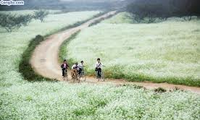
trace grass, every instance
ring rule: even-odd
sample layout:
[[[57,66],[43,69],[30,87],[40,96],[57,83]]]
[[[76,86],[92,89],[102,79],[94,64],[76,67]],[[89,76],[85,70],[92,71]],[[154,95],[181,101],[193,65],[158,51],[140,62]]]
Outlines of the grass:
[[[80,20],[80,14],[82,16],[81,20],[88,18],[99,12],[75,12],[73,16],[72,13],[62,14],[50,16],[45,20],[49,22],[41,23],[38,21],[33,21],[29,26],[20,28],[18,31],[14,31],[11,33],[7,33],[2,29],[0,29],[0,67],[1,65],[0,74],[0,120],[48,120],[75,120],[79,119],[88,120],[109,120],[114,119],[118,120],[143,119],[158,119],[167,120],[171,119],[182,120],[182,119],[189,120],[196,120],[200,119],[199,113],[200,99],[199,95],[187,92],[177,90],[172,92],[165,92],[161,94],[135,86],[126,85],[124,86],[103,85],[83,84],[68,84],[64,82],[52,82],[42,81],[30,82],[25,80],[23,75],[19,71],[19,65],[26,50],[32,47],[35,47],[33,38],[39,34],[43,36],[50,34],[68,25],[71,25]],[[42,41],[42,37],[37,37],[36,42]],[[79,17],[77,20],[75,16]],[[56,16],[57,20],[54,20]],[[71,19],[71,22],[67,21]]]
[[[131,14],[126,12],[122,12],[116,15],[111,18],[104,21],[102,22],[105,23],[120,24],[134,23],[134,22],[132,18],[133,18]]]
[[[169,19],[170,20],[164,22],[151,24],[144,24],[116,23],[105,21],[95,26],[86,29],[81,32],[74,40],[70,42],[66,48],[68,52],[67,53],[68,58],[77,61],[84,60],[87,65],[87,73],[94,74],[94,65],[98,57],[102,58],[102,62],[105,64],[104,73],[106,77],[113,78],[124,78],[130,81],[150,81],[159,83],[164,82],[175,84],[180,84],[192,86],[200,86],[200,65],[199,67],[200,59],[199,49],[200,45],[199,43],[200,35],[200,20],[184,21],[173,20]]]

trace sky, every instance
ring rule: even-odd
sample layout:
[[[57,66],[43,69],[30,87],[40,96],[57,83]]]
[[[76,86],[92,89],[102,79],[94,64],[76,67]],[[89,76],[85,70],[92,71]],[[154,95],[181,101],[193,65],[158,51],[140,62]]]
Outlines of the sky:
[[[59,0],[62,1],[80,1],[87,2],[85,1],[89,2],[87,1],[98,2],[105,2],[112,1],[110,2],[115,1],[125,1],[123,0]]]

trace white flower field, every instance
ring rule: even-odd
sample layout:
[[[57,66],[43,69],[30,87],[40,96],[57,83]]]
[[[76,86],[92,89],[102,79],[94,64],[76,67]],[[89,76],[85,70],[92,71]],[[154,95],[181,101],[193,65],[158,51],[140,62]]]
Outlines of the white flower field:
[[[122,13],[116,16],[97,25],[84,30],[73,40],[69,44],[66,48],[68,52],[68,57],[77,61],[84,60],[86,63],[90,73],[94,72],[94,65],[98,57],[102,58],[102,61],[105,65],[105,73],[107,77],[118,78],[125,78],[131,81],[142,81],[147,80],[158,82],[166,82],[170,83],[191,85],[196,86],[200,86],[200,57],[199,53],[200,43],[199,41],[200,37],[200,20],[195,19],[191,21],[180,21],[173,19],[158,23],[146,24],[130,24],[130,19],[126,18],[127,14]],[[128,23],[122,22],[123,20]]]
[[[74,12],[61,14],[50,14],[43,23],[37,20],[33,21],[27,26],[14,31],[8,34],[4,29],[0,28],[0,120],[200,120],[200,95],[178,90],[169,92],[159,93],[134,86],[115,86],[110,84],[106,85],[80,84],[68,84],[65,82],[27,82],[19,72],[19,63],[22,55],[32,38],[39,34],[44,35],[50,34],[62,28],[80,21],[85,20],[99,13],[99,11]],[[78,37],[69,44],[69,56],[78,60],[83,58],[92,70],[94,58],[98,56],[103,57],[103,60],[107,67],[115,66],[118,61],[123,73],[132,75],[132,70],[138,73],[142,73],[152,76],[157,78],[168,77],[191,77],[192,79],[199,80],[198,71],[199,56],[195,52],[199,44],[199,20],[192,23],[176,23],[178,27],[175,31],[173,22],[169,22],[150,25],[131,25],[129,28],[126,24],[122,25],[113,25],[104,23],[84,30]],[[185,52],[189,52],[187,56],[182,56],[182,51],[179,51],[182,47],[175,46],[173,50],[169,49],[175,44],[182,44]],[[159,29],[169,28],[166,24],[170,24],[170,28],[173,32],[168,31],[164,33]],[[147,38],[142,39],[141,36],[149,35],[151,32],[152,36]],[[161,35],[154,40],[156,32],[159,32]],[[132,41],[124,40],[128,34]],[[174,41],[177,37],[181,39],[180,42],[175,43]],[[121,37],[113,31],[118,31],[122,32]],[[164,47],[160,42],[161,38],[166,43]],[[186,38],[192,38],[192,40],[188,43]],[[191,28],[186,30],[185,24]],[[132,30],[134,34],[130,34],[128,30]],[[168,52],[167,56],[163,56],[164,52]],[[179,72],[173,71],[173,68],[181,71]],[[111,44],[117,49],[108,46]],[[161,56],[157,56],[152,53],[157,53]],[[185,31],[179,34],[179,30]],[[146,48],[140,48],[142,44]],[[172,53],[178,50],[180,53]],[[177,54],[173,58],[171,54]],[[166,70],[166,74],[160,75]],[[153,49],[156,45],[158,49]],[[78,45],[73,48],[74,44]],[[158,66],[154,65],[159,62]],[[165,36],[164,40],[161,36]],[[182,70],[180,66],[184,66]],[[141,54],[147,54],[144,56]],[[121,57],[118,56],[120,53]],[[174,60],[174,62],[169,61]],[[163,69],[158,68],[163,67]]]
[[[125,86],[117,87],[110,85],[98,85],[84,84],[76,85],[68,84],[60,82],[58,83],[39,82],[37,83],[29,83],[18,85],[13,85],[1,92],[1,110],[0,115],[2,119],[6,120],[17,119],[40,120],[42,119],[55,120],[63,119],[68,120],[75,120],[79,119],[88,120],[123,120],[139,120],[137,119],[146,120],[170,120],[174,119],[179,120],[199,120],[200,118],[199,111],[200,113],[200,96],[190,93],[178,91],[162,93],[162,94],[142,89],[138,89],[132,86]]]

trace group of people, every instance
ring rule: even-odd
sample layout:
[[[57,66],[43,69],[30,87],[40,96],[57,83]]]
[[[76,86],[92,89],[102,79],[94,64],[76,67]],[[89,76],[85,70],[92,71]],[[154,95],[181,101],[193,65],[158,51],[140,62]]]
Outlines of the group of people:
[[[76,62],[71,68],[71,73],[73,79],[74,75],[75,77],[84,75],[84,66],[85,68],[84,63],[84,61],[79,62],[81,63]],[[101,79],[102,75],[102,68],[103,64],[101,63],[100,58],[97,58],[97,61],[95,65],[96,76],[98,80]],[[68,79],[68,75],[67,71],[69,68],[69,64],[68,66],[67,60],[64,60],[61,66],[62,70],[62,72],[63,80],[64,80]]]

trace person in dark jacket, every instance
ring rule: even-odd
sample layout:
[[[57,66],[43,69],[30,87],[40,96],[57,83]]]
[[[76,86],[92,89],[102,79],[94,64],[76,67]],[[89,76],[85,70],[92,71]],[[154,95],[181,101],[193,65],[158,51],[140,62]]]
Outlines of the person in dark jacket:
[[[67,77],[67,81],[68,79],[68,77],[67,70],[69,66],[67,63],[67,60],[64,60],[61,66],[62,70],[63,81],[64,80],[65,81]]]

